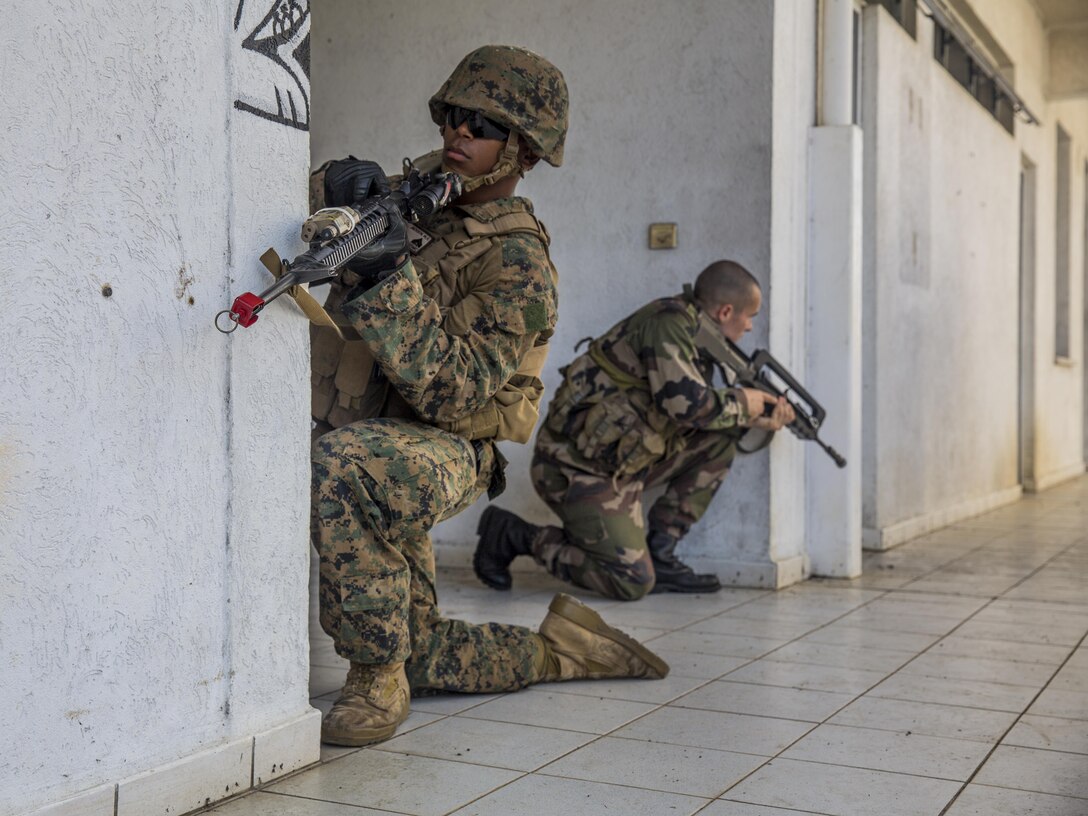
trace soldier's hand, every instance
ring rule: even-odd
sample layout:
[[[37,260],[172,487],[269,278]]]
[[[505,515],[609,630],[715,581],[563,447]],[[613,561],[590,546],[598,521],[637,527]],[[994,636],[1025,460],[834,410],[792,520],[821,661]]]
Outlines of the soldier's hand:
[[[747,426],[756,427],[755,423],[757,419],[763,417],[765,410],[765,405],[773,405],[777,402],[774,396],[756,388],[739,388],[741,403],[748,418]]]
[[[756,417],[749,426],[769,431],[777,431],[788,425],[795,420],[796,416],[794,409],[784,397],[775,398],[765,394],[769,399],[765,405],[772,407],[767,415],[768,408],[764,407],[764,415]]]
[[[389,228],[378,240],[361,251],[347,263],[347,268],[357,276],[358,285],[368,288],[383,280],[403,263],[407,256],[407,230],[406,223],[396,204],[386,198],[375,203],[388,216]]]
[[[325,189],[325,206],[343,206],[365,201],[372,196],[385,195],[390,191],[389,182],[382,168],[375,162],[355,159],[352,155],[345,159],[331,162],[326,170],[324,179]]]

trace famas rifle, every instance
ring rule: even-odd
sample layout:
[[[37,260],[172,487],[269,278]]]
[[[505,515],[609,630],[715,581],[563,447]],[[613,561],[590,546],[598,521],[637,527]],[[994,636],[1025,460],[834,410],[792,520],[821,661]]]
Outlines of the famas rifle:
[[[389,228],[389,216],[382,205],[394,204],[409,222],[416,223],[460,197],[462,186],[461,178],[453,173],[421,173],[406,159],[404,177],[398,188],[385,195],[347,206],[321,209],[311,215],[303,224],[301,236],[311,247],[291,261],[280,261],[280,274],[273,285],[259,294],[246,292],[236,297],[231,307],[218,313],[215,319],[216,328],[225,333],[233,332],[238,326],[249,327],[258,319],[259,312],[270,302],[296,285],[317,285],[337,278],[348,262],[384,235]],[[221,319],[225,316],[229,322],[222,326]]]
[[[776,397],[784,397],[795,411],[796,419],[787,426],[798,439],[815,441],[831,458],[840,469],[846,466],[846,460],[818,436],[826,415],[825,410],[769,351],[760,349],[750,357],[728,338],[723,335],[719,327],[711,322],[708,317],[701,315],[700,327],[697,343],[709,353],[717,364],[735,374],[735,383],[726,371],[722,373],[728,383],[747,388],[755,388]],[[773,412],[773,404],[765,405],[766,416]],[[769,435],[763,444],[746,452],[753,452],[769,442]]]

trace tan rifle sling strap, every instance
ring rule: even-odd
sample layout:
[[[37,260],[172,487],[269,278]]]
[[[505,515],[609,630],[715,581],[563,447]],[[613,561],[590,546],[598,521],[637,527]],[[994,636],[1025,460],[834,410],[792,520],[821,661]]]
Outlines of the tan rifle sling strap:
[[[349,325],[338,324],[316,299],[309,292],[305,285],[300,284],[290,288],[286,291],[295,301],[312,324],[332,329],[342,341],[357,341],[361,339],[355,329]],[[270,247],[260,258],[262,263],[278,281],[287,271],[283,261],[274,249]]]

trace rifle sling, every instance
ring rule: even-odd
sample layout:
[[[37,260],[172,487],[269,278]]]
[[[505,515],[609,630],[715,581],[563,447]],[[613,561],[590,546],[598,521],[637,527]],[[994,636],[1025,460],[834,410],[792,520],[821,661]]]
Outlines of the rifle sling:
[[[632,388],[637,388],[645,391],[649,391],[648,383],[623,371],[614,364],[605,356],[596,343],[591,343],[588,349],[588,354],[620,390],[626,391]]]
[[[342,341],[357,341],[361,339],[357,332],[350,326],[338,324],[316,299],[308,292],[308,288],[303,283],[290,287],[287,291],[311,322],[316,325],[332,329]],[[286,266],[274,248],[269,248],[260,258],[263,265],[269,270],[277,281],[287,272]]]

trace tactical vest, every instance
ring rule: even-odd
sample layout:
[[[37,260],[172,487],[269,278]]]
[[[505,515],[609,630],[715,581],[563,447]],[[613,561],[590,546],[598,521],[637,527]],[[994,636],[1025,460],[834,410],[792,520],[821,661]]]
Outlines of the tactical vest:
[[[549,407],[545,425],[555,441],[562,440],[580,457],[613,477],[614,482],[637,475],[659,462],[670,460],[687,447],[690,432],[679,427],[656,407],[647,377],[633,374],[622,368],[605,351],[606,342],[629,342],[616,325],[603,335],[590,341],[588,350],[559,371],[564,377]],[[681,308],[696,327],[694,341],[698,357],[695,361],[709,384],[713,378],[706,341],[721,336],[719,328],[705,325],[704,312],[697,306],[689,285],[669,310]],[[623,322],[628,332],[632,330],[632,316]],[[726,369],[723,373],[728,379],[733,374]]]
[[[312,384],[312,412],[314,419],[336,428],[359,420],[381,416],[390,417],[419,418],[393,388],[363,342],[350,330],[340,332],[325,326],[311,324]],[[530,212],[507,212],[485,221],[466,214],[452,231],[443,235],[427,234],[432,240],[411,256],[425,294],[434,299],[443,310],[459,301],[458,280],[461,273],[507,235],[525,232],[538,238],[547,253],[550,240],[545,228]],[[547,354],[550,332],[542,333],[513,376],[480,411],[452,422],[434,422],[436,426],[469,439],[487,439],[527,442],[532,435],[538,416],[543,387],[540,377]],[[325,306],[339,326],[348,327],[349,323],[339,310],[346,288],[334,287]]]

